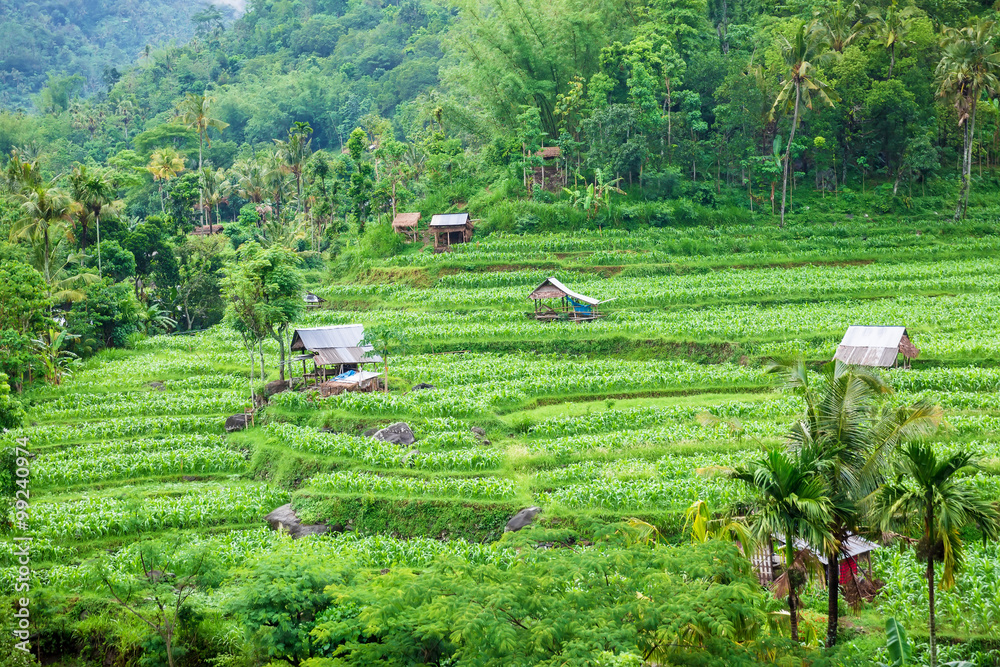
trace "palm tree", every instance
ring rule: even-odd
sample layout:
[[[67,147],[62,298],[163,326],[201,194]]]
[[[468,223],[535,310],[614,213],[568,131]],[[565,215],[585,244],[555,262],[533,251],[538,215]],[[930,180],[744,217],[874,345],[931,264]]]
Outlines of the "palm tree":
[[[159,182],[159,190],[161,198],[161,212],[165,212],[163,189],[163,185],[185,169],[184,158],[174,148],[167,147],[158,149],[152,153],[149,164],[146,168],[152,175],[155,181]]]
[[[769,544],[776,535],[782,535],[785,541],[784,550],[785,571],[774,587],[776,596],[787,596],[792,641],[798,641],[798,619],[797,604],[798,592],[806,579],[803,564],[809,553],[796,555],[795,539],[802,539],[813,545],[820,545],[825,552],[831,549],[835,539],[828,529],[833,508],[824,483],[821,461],[813,449],[807,448],[796,452],[780,448],[772,448],[762,458],[729,472],[732,478],[743,482],[756,491],[758,498],[755,509],[749,518],[752,523],[754,540],[758,544]]]
[[[83,230],[80,240],[83,248],[87,246],[87,226],[92,218],[95,222],[97,233],[98,277],[102,276],[100,237],[100,223],[102,213],[120,213],[125,203],[115,199],[116,191],[107,170],[88,168],[83,165],[77,165],[70,176],[71,191],[74,200],[77,204],[77,215]]]
[[[805,103],[807,108],[812,109],[812,99],[813,93],[822,101],[831,106],[840,98],[826,83],[816,78],[811,72],[817,59],[822,57],[821,49],[823,44],[820,33],[815,28],[815,24],[808,26],[804,24],[799,27],[793,42],[785,41],[783,52],[788,74],[770,111],[770,117],[772,121],[779,110],[787,111],[790,106],[793,111],[793,119],[784,159],[783,180],[780,226],[784,226],[787,186],[791,151],[795,133],[799,120],[801,103]]]
[[[266,196],[268,188],[266,169],[256,157],[238,161],[233,164],[231,171],[235,178],[236,187],[241,196],[256,204],[262,203]]]
[[[204,94],[198,95],[189,93],[177,106],[178,118],[182,124],[193,129],[198,133],[199,141],[199,155],[198,168],[200,173],[203,166],[203,147],[206,142],[211,146],[208,131],[212,127],[221,133],[229,124],[211,115],[211,106],[215,99]],[[203,225],[205,216],[203,196],[199,193],[199,202],[202,207]]]
[[[939,86],[937,96],[953,100],[958,113],[959,127],[964,127],[963,157],[960,192],[954,219],[965,218],[971,184],[972,148],[978,102],[983,94],[996,95],[1000,90],[1000,55],[993,41],[995,22],[977,19],[962,29],[946,29],[943,39],[943,54],[936,70]]]
[[[10,234],[12,240],[23,239],[40,248],[38,269],[49,283],[53,279],[56,257],[56,249],[60,240],[67,232],[67,223],[73,211],[71,199],[67,193],[52,183],[42,183],[29,188],[22,194],[22,217],[11,227]]]
[[[216,223],[221,224],[218,207],[232,190],[232,186],[226,179],[226,171],[220,168],[214,171],[209,167],[204,167],[200,173],[200,179],[202,190],[204,194],[204,203],[208,210],[209,234],[214,232],[211,216],[212,209],[216,215]]]
[[[874,8],[866,16],[869,22],[868,31],[874,39],[888,50],[890,55],[890,64],[887,77],[891,80],[895,62],[895,54],[897,45],[914,42],[908,39],[908,34],[915,24],[919,17],[915,7],[898,8],[897,0],[892,0],[888,7],[884,9]]]
[[[303,168],[311,153],[310,143],[313,130],[308,123],[300,122],[295,122],[293,126],[288,132],[288,139],[284,141],[276,139],[274,140],[278,147],[278,151],[284,161],[287,168],[295,178],[296,186],[297,212],[302,212],[302,184]]]
[[[1000,531],[1000,514],[994,504],[981,497],[969,481],[961,476],[963,471],[975,469],[977,465],[970,453],[961,451],[939,458],[931,445],[924,443],[911,443],[895,463],[895,478],[875,493],[874,512],[883,530],[918,530],[922,536],[918,544],[918,554],[926,560],[926,574],[929,598],[929,638],[930,666],[935,667],[936,652],[935,601],[934,595],[935,559],[943,563],[941,587],[947,589],[954,585],[955,575],[961,568],[963,556],[963,544],[959,534],[962,529],[975,525],[987,538],[996,539]]]
[[[861,34],[860,23],[856,17],[860,7],[857,1],[845,6],[838,0],[837,4],[832,9],[821,12],[817,10],[816,14],[817,26],[826,46],[834,52],[841,53]]]
[[[819,388],[811,385],[804,362],[786,366],[774,365],[768,370],[784,375],[789,386],[804,399],[807,414],[792,427],[790,439],[793,450],[807,448],[816,452],[826,467],[827,490],[831,500],[831,514],[828,528],[834,539],[827,551],[828,610],[827,647],[832,647],[837,641],[839,613],[839,557],[842,543],[853,533],[858,533],[864,521],[863,502],[881,483],[886,462],[902,441],[924,436],[936,430],[942,415],[940,407],[921,402],[907,408],[883,409],[881,398],[892,391],[882,379],[867,369],[849,366],[836,362]]]

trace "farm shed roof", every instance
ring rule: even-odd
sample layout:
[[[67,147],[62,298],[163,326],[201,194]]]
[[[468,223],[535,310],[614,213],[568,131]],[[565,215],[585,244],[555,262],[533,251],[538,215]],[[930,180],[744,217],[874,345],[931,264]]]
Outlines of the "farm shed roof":
[[[603,302],[593,298],[576,292],[571,290],[558,280],[553,277],[548,278],[531,293],[528,298],[533,299],[544,299],[568,297],[587,304],[596,306]]]
[[[317,365],[323,366],[345,364],[377,363],[382,361],[380,357],[376,355],[365,355],[373,348],[351,347],[340,347],[338,348],[322,348],[315,350],[316,354],[314,358]]]
[[[439,227],[462,226],[469,224],[469,213],[457,213],[455,214],[438,214],[431,217],[430,227]]]
[[[308,350],[316,353],[315,360],[318,365],[332,365],[382,362],[379,356],[364,356],[372,347],[359,345],[364,336],[364,326],[359,324],[350,324],[316,328],[297,329],[292,336],[291,351]]]
[[[409,213],[400,213],[395,216],[392,222],[393,229],[416,227],[421,219],[421,213],[417,212],[413,212]]]
[[[561,157],[561,148],[557,146],[553,147],[545,147],[535,153],[535,156],[542,157],[543,159],[547,159]]]
[[[847,364],[880,367],[889,367],[895,364],[898,354],[902,353],[908,358],[915,358],[920,352],[910,341],[905,326],[849,326],[833,358]]]
[[[841,544],[841,549],[839,558],[854,558],[880,548],[880,545],[869,541],[864,538],[857,535],[851,534]],[[817,551],[800,538],[796,538],[794,542],[794,547],[799,550],[809,548],[817,557],[822,564],[826,565],[828,561],[826,557]],[[784,536],[776,536],[779,542],[784,543]]]

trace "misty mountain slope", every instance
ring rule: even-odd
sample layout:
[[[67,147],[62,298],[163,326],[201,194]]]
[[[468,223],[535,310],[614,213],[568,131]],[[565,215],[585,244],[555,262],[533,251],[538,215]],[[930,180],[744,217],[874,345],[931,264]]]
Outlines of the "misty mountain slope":
[[[172,41],[186,42],[195,35],[196,27],[191,18],[209,6],[204,0],[39,0],[35,2],[0,2],[0,107],[30,109],[33,95],[39,92],[52,74],[82,77],[69,84],[73,90],[85,96],[105,88],[114,81],[115,73],[112,68],[120,69],[135,62],[148,46],[155,47]],[[220,4],[220,18],[231,18],[238,0]],[[213,26],[203,23],[202,29],[210,30]]]

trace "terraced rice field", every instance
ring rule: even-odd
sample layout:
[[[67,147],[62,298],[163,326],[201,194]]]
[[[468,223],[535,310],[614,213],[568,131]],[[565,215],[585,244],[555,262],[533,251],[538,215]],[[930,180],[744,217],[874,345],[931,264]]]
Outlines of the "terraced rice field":
[[[29,427],[5,437],[27,437],[33,454],[31,524],[44,581],[80,591],[92,585],[76,566],[99,553],[113,568],[128,566],[138,538],[178,529],[213,544],[228,562],[237,563],[275,548],[348,551],[371,565],[423,562],[442,552],[501,565],[510,555],[496,541],[507,519],[520,508],[538,504],[542,519],[576,525],[640,516],[682,541],[683,510],[697,499],[723,510],[746,502],[746,490],[705,470],[744,462],[766,444],[780,441],[803,406],[763,371],[766,358],[802,355],[814,362],[831,358],[843,329],[852,324],[905,324],[922,353],[912,369],[885,372],[899,404],[927,398],[944,406],[947,424],[936,440],[943,451],[963,444],[985,458],[988,467],[974,481],[993,498],[1000,499],[1000,322],[1000,260],[979,255],[996,249],[993,238],[950,246],[947,258],[893,256],[904,231],[872,235],[865,249],[885,258],[872,263],[841,264],[841,248],[791,248],[790,266],[742,268],[746,255],[712,268],[678,252],[682,233],[496,238],[445,255],[405,255],[368,268],[366,280],[315,287],[333,308],[305,314],[300,326],[355,322],[392,325],[409,333],[412,353],[390,359],[391,393],[348,394],[322,399],[310,392],[277,394],[247,432],[225,435],[223,420],[249,405],[247,360],[236,334],[221,327],[191,337],[154,337],[131,351],[99,356],[60,387],[36,396]],[[939,624],[952,632],[997,637],[1000,597],[996,547],[973,546],[966,577],[939,598]],[[601,299],[615,298],[609,316],[594,323],[539,323],[526,317],[528,291],[549,274]],[[913,554],[884,549],[875,558],[876,574],[888,584],[877,605],[881,612],[919,626],[927,592]],[[291,500],[302,518],[347,527],[351,531],[293,545],[263,528],[263,514]],[[371,440],[362,431],[397,421],[409,422],[418,440],[409,449]],[[468,260],[476,271],[439,270]],[[510,267],[514,263],[550,263],[553,269]],[[408,391],[418,382],[432,383],[433,390]],[[584,265],[616,267],[614,271],[586,271]],[[15,576],[8,560],[0,578]]]

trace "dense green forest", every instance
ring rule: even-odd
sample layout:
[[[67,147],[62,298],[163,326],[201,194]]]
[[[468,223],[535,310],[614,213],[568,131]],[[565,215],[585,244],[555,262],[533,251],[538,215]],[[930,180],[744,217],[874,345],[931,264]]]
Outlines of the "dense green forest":
[[[1000,451],[997,303],[1000,196],[1000,31],[994,6],[967,0],[793,0],[251,0],[242,10],[192,2],[48,2],[0,6],[0,481],[5,535],[34,534],[31,605],[5,597],[0,620],[30,605],[32,658],[0,641],[0,665],[366,665],[781,665],[944,664],[996,667]],[[295,328],[363,323],[384,391],[326,394],[307,388],[288,343]],[[903,323],[921,349],[912,370],[825,369],[847,325]],[[587,292],[606,313],[587,322],[525,317],[527,293],[552,275]],[[469,213],[472,239],[440,253],[426,224],[434,213]],[[262,516],[287,503],[304,522],[329,527],[329,534],[293,541],[263,527]],[[776,546],[788,567],[766,589],[748,557],[784,533],[802,538]],[[859,533],[880,541],[861,587],[837,546]],[[21,583],[16,543],[3,543],[0,595]],[[412,449],[368,437],[400,419],[412,425]],[[402,211],[423,215],[412,240],[389,224]],[[540,510],[527,530],[504,532],[505,522],[524,507]],[[31,467],[31,513],[15,495]],[[306,309],[304,291],[321,296],[320,307]]]
[[[9,2],[0,6],[0,105],[7,109],[52,108],[63,103],[60,97],[90,96],[105,91],[117,81],[121,71],[133,65],[149,49],[166,46],[171,43],[187,43],[193,36],[213,32],[225,20],[233,18],[231,10],[191,0],[113,2],[108,0],[46,0],[41,2],[21,3]],[[35,97],[46,84],[51,94],[58,96]]]

